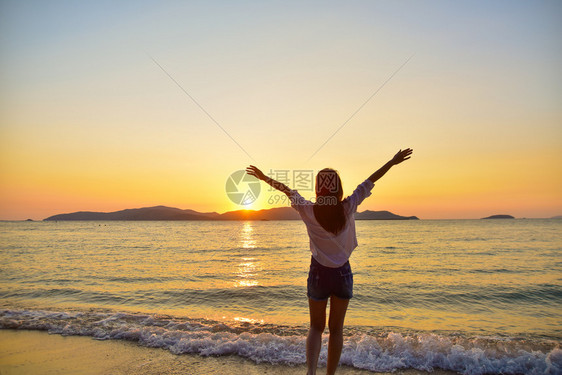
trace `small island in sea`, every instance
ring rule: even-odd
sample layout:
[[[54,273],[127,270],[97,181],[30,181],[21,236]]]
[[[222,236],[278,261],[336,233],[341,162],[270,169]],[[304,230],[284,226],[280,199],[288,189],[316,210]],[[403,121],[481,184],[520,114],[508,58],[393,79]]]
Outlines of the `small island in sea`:
[[[48,221],[73,221],[120,220],[125,221],[186,220],[293,220],[299,220],[300,217],[296,210],[290,207],[281,207],[269,209],[257,210],[243,210],[229,211],[221,214],[214,212],[209,212],[203,213],[188,209],[184,210],[177,208],[161,206],[128,209],[112,212],[96,212],[82,211],[78,212],[53,215],[43,220]],[[355,219],[360,220],[420,220],[415,216],[411,216],[407,217],[394,214],[388,211],[371,211],[367,210],[365,211],[356,213]]]
[[[500,215],[494,215],[487,217],[481,219],[515,219],[515,217],[510,215],[502,214],[498,214]]]

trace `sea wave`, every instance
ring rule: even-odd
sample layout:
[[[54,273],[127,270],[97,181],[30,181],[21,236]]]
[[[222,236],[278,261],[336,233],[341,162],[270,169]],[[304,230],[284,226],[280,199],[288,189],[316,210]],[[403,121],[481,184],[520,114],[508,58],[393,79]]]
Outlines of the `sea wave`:
[[[274,364],[293,365],[305,363],[306,327],[277,325],[248,321],[224,322],[202,319],[182,318],[164,315],[136,314],[117,312],[24,310],[6,309],[0,311],[0,329],[15,329],[42,330],[55,334],[89,336],[100,340],[117,339],[133,341],[145,346],[168,349],[175,354],[191,353],[207,356],[237,355],[259,363],[266,362]],[[374,330],[350,326],[347,330],[340,363],[362,369],[390,372],[409,368],[426,371],[438,369],[450,370],[463,374],[562,374],[562,352],[559,341],[509,337],[481,337],[452,333]],[[319,362],[325,365],[327,334]]]

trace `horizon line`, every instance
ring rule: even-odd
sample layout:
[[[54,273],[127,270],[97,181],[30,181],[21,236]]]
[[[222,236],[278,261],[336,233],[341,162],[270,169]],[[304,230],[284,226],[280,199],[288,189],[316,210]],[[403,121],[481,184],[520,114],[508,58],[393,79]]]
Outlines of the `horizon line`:
[[[57,213],[46,217],[42,219],[33,219],[29,218],[25,219],[0,219],[0,222],[45,221],[49,218],[53,216],[80,213],[105,213],[109,214],[127,210],[134,210],[154,208],[168,208],[183,211],[189,210],[201,214],[213,214],[222,215],[231,212],[238,212],[243,211],[254,212],[265,211],[274,209],[291,208],[291,206],[285,206],[257,209],[243,208],[221,212],[213,211],[202,212],[189,208],[181,208],[163,205],[156,205],[152,206],[147,206],[131,208],[125,208],[112,211],[101,211],[81,210],[65,213]],[[526,216],[517,217],[513,215],[504,213],[502,214],[494,214],[483,217],[469,217],[453,218],[449,217],[437,218],[426,218],[424,219],[416,215],[402,216],[405,217],[416,217],[420,220],[479,220],[501,215],[506,216],[510,216],[509,220],[518,219],[562,219],[562,214],[548,217]],[[356,211],[359,213],[367,211],[376,212],[388,212],[396,215],[401,216],[387,209],[374,210],[370,209],[366,209],[362,211]],[[140,221],[177,221],[179,220],[141,220]],[[138,221],[140,220],[108,220],[106,221]],[[78,221],[104,221],[102,220],[75,220]],[[190,221],[186,218],[178,221]],[[250,219],[249,219],[249,221],[255,221]],[[278,221],[274,219],[271,221]]]

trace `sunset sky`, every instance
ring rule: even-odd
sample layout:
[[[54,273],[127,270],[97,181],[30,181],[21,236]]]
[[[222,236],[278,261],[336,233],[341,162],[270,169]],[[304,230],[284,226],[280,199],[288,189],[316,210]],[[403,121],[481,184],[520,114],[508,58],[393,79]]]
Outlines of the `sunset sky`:
[[[414,148],[413,158],[390,171],[378,184],[359,210],[387,210],[424,219],[477,218],[499,213],[528,218],[562,216],[562,1],[22,1],[0,1],[0,220],[41,219],[59,213],[78,211],[108,211],[158,205],[222,212],[243,208],[231,202],[224,191],[228,175],[253,163],[264,171],[338,169],[347,194],[403,147]],[[411,56],[411,60],[311,159],[313,153]],[[155,64],[150,55],[237,141],[253,160]],[[263,183],[259,199],[247,209],[270,208],[271,193]]]

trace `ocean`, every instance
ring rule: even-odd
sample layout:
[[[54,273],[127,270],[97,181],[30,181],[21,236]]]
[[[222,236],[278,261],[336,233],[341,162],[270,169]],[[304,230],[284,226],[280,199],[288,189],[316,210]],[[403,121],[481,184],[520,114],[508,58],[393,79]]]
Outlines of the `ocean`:
[[[176,354],[191,353],[207,356],[237,355],[259,363],[264,362],[288,366],[305,363],[305,342],[308,326],[306,283],[310,254],[305,226],[301,221],[138,221],[86,221],[78,222],[0,222],[0,328],[41,330],[64,335],[82,335],[100,339],[124,339],[146,346],[164,348]],[[562,220],[520,219],[502,220],[356,221],[359,246],[349,259],[354,273],[354,297],[347,312],[342,364],[378,372],[412,369],[427,371],[442,369],[465,374],[562,374]],[[319,363],[326,363],[326,344]]]

